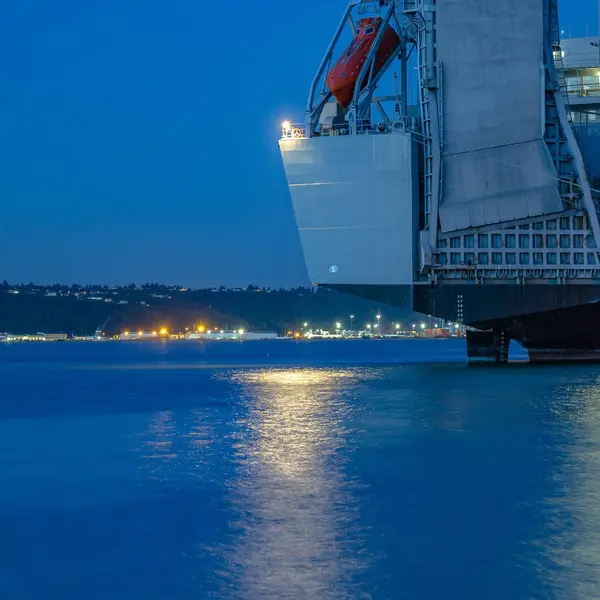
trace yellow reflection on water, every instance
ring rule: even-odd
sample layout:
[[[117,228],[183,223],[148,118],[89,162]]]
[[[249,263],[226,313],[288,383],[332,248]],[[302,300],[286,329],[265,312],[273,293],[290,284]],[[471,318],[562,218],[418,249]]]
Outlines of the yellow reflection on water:
[[[277,370],[260,372],[248,377],[248,382],[261,388],[261,398],[257,412],[250,425],[258,435],[256,442],[249,450],[252,456],[270,469],[286,477],[301,477],[322,467],[321,463],[330,451],[339,424],[335,416],[335,406],[327,404],[336,401],[331,398],[331,387],[340,385],[343,381],[353,379],[347,372],[305,369],[301,370]]]
[[[269,370],[255,372],[246,378],[247,382],[272,384],[280,386],[285,390],[285,386],[292,385],[299,385],[305,387],[311,385],[320,385],[326,383],[336,383],[345,379],[352,380],[354,377],[351,372],[340,370],[326,370],[310,369],[291,369]]]
[[[562,447],[557,455],[564,457],[557,464],[553,477],[556,495],[547,499],[549,539],[541,541],[544,553],[557,567],[552,573],[547,571],[542,575],[551,580],[556,598],[587,600],[600,597],[600,380],[591,382],[587,376],[580,380],[573,378],[556,393],[550,404],[550,412],[560,425]]]
[[[172,411],[161,411],[156,414],[154,419],[149,423],[147,445],[151,452],[144,457],[151,459],[158,459],[162,461],[169,461],[175,459],[177,456],[173,449],[173,440],[176,430]]]
[[[361,535],[357,530],[357,502],[353,494],[356,483],[345,471],[346,461],[342,450],[347,444],[348,432],[346,428],[353,409],[348,400],[348,392],[357,381],[352,371],[329,369],[271,369],[241,374],[238,380],[250,400],[249,413],[239,421],[241,439],[237,449],[238,471],[233,487],[233,507],[238,516],[234,526],[237,531],[228,558],[231,585],[242,597],[273,598],[335,599],[349,597],[353,575],[366,560],[361,551]]]

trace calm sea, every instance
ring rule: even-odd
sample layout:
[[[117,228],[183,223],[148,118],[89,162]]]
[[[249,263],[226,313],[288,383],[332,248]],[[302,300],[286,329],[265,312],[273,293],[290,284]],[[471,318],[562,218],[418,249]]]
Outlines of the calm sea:
[[[219,343],[0,345],[0,598],[53,600],[344,599],[600,599],[600,366],[466,368],[462,341],[421,341]]]

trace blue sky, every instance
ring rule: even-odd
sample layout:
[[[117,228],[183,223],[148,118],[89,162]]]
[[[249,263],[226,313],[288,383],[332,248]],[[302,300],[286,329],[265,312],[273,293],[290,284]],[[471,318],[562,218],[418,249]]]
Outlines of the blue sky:
[[[565,31],[565,35],[572,37],[581,37],[587,34],[592,35],[598,35],[598,12],[599,0],[559,0],[560,18],[561,29]]]
[[[314,10],[300,10],[297,4],[272,0],[199,3],[195,0],[103,0],[22,0],[0,4],[0,54],[3,58],[3,74],[0,83],[0,278],[12,281],[108,283],[156,281],[189,285],[293,285],[307,282],[277,144],[280,121],[287,116],[301,117],[310,80],[346,4],[345,0],[330,0]],[[562,29],[574,36],[598,32],[596,0],[562,1]]]

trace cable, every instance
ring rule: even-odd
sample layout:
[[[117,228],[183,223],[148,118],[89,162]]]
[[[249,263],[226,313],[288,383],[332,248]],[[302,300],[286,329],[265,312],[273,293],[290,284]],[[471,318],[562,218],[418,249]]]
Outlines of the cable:
[[[482,155],[489,160],[494,160],[501,163],[533,174],[540,175],[558,182],[566,183],[580,188],[584,187],[580,184],[561,179],[545,173],[541,173],[516,164],[510,163],[493,157]],[[456,145],[455,146],[456,148],[461,150],[462,152],[474,154],[485,152],[485,150],[478,151],[474,150],[463,149]],[[424,134],[414,131],[410,132],[425,138]],[[600,191],[590,187],[590,191],[600,194]],[[420,140],[414,140],[418,143],[425,146],[425,142]],[[600,214],[600,210],[596,208],[594,210],[595,214]],[[441,143],[450,146],[452,145],[446,142]]]
[[[489,160],[533,174],[545,177],[554,181],[574,186],[583,189],[583,185],[556,177],[547,173],[539,172],[517,164],[508,162],[485,154],[484,153],[490,149],[478,150],[471,150],[461,147],[456,144],[451,144],[447,142],[441,141],[443,145],[455,148],[463,153],[467,153],[476,155],[480,155]],[[425,135],[419,132],[413,132],[414,134],[420,136],[425,140]],[[590,187],[590,191],[595,193],[600,194],[600,191]],[[425,141],[416,140],[417,142],[425,146]]]

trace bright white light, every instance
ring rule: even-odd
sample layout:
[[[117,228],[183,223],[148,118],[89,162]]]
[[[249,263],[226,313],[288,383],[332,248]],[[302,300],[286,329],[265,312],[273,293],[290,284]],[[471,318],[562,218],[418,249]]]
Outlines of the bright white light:
[[[290,121],[288,120],[284,120],[281,126],[283,130],[290,130],[292,126]]]
[[[421,323],[421,329],[424,329],[425,328],[425,324],[423,323]]]
[[[400,324],[396,324],[395,327],[396,329],[400,329]]]

